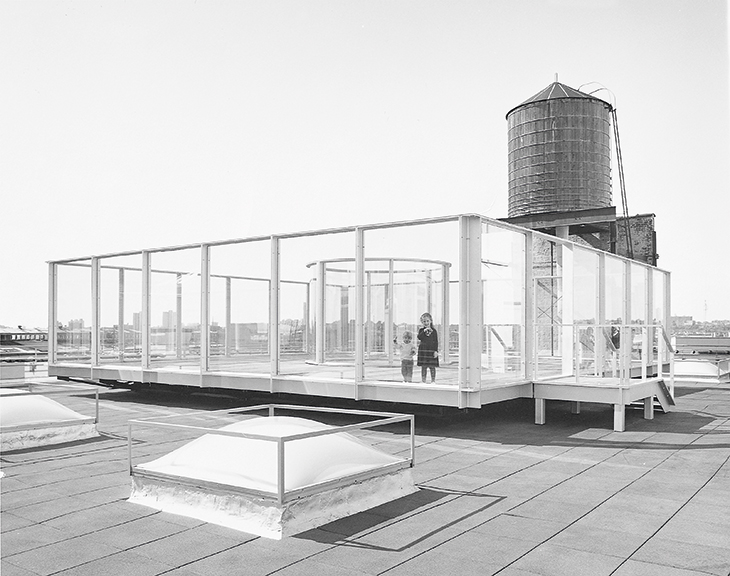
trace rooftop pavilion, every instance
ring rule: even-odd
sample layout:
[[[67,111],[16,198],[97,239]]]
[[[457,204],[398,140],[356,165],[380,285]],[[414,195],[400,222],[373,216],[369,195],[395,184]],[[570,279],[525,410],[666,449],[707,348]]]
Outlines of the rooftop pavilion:
[[[263,236],[73,258],[49,262],[49,376],[113,383],[150,383],[470,408],[514,398],[535,398],[535,423],[544,424],[546,400],[571,401],[576,412],[583,401],[613,405],[615,431],[625,429],[625,405],[643,400],[645,418],[652,418],[655,398],[666,411],[673,402],[673,352],[666,329],[670,324],[670,274],[664,270],[562,239],[472,213],[428,219]],[[431,313],[439,339],[439,364],[435,383],[422,384],[418,366],[414,370],[414,382],[403,382],[398,347],[406,330],[416,335],[423,312]]]

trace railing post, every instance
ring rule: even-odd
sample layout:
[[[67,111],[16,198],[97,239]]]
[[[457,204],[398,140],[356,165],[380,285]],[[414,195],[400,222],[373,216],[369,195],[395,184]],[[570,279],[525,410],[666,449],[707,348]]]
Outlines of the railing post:
[[[279,324],[280,274],[280,239],[275,236],[271,236],[271,268],[269,326],[269,343],[270,365],[270,374],[272,377],[278,375],[280,367]],[[273,377],[271,383],[271,392],[273,392]]]
[[[58,326],[57,313],[57,264],[49,262],[48,291],[48,366],[55,364],[56,360]]]
[[[459,216],[460,239],[459,260],[459,296],[460,300],[459,341],[459,389],[458,408],[466,408],[463,389],[467,387],[472,388],[481,388],[481,354],[482,342],[481,337],[483,320],[482,301],[481,262],[481,219],[476,216]]]
[[[355,363],[355,374],[354,399],[359,401],[359,384],[364,380],[364,294],[365,272],[364,245],[364,230],[361,228],[356,228],[355,233],[356,242],[355,251]]]
[[[91,332],[90,350],[92,374],[93,376],[93,368],[99,365],[100,353],[100,276],[99,257],[91,257],[91,321],[92,325]]]
[[[120,267],[118,271],[118,323],[117,332],[118,354],[118,360],[124,362],[125,342],[124,319],[124,312],[125,308],[124,304],[125,292],[125,269]]]
[[[277,495],[278,503],[281,507],[284,501],[285,489],[285,443],[283,438],[278,438],[277,443]]]
[[[210,245],[203,244],[201,247],[201,304],[200,333],[200,371],[201,377],[200,382],[201,388],[203,385],[203,375],[208,372],[209,368],[210,348]]]
[[[225,326],[226,324],[225,333],[225,356],[230,357],[234,342],[232,326],[231,306],[232,294],[232,281],[231,277],[225,277]]]
[[[522,340],[523,338],[523,359],[522,359],[524,374],[524,378],[529,381],[533,381],[537,375],[536,364],[537,343],[536,326],[534,315],[535,313],[535,284],[533,276],[534,255],[533,252],[533,233],[529,231],[524,233],[525,251],[524,288],[524,301],[523,320],[524,326]]]
[[[140,317],[141,347],[141,368],[144,370],[150,368],[150,335],[151,279],[151,253],[148,251],[142,251],[142,305]]]
[[[130,477],[133,471],[132,462],[132,422],[128,420],[128,435],[127,442],[128,462],[128,466]]]

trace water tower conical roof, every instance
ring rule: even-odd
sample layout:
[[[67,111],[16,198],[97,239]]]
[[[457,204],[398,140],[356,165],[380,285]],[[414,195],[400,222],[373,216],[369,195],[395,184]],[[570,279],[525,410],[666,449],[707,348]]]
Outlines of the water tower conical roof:
[[[514,110],[526,105],[548,100],[573,98],[580,99],[586,99],[598,101],[604,103],[609,109],[612,109],[611,105],[607,102],[591,95],[572,88],[562,83],[555,81],[542,90],[509,111],[506,116],[508,117]]]

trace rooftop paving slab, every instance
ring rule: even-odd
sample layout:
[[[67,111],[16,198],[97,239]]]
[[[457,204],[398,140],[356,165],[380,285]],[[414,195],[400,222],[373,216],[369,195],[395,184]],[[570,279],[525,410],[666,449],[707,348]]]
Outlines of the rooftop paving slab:
[[[442,575],[448,573],[511,576],[559,575],[668,576],[730,575],[730,385],[683,385],[676,388],[676,407],[668,414],[656,412],[654,420],[643,420],[643,410],[627,409],[625,433],[613,432],[612,408],[582,403],[580,414],[572,414],[569,402],[547,402],[547,425],[534,426],[534,404],[527,400],[515,400],[470,411],[416,416],[416,465],[413,476],[421,489],[416,493],[278,542],[127,502],[131,487],[127,459],[127,423],[129,419],[191,413],[202,423],[210,411],[262,400],[164,391],[100,390],[100,438],[2,454],[0,537],[3,576],[109,576],[122,575],[217,576],[221,574],[376,576]],[[392,454],[405,454],[410,448],[405,426],[370,430],[359,436]],[[180,444],[180,439],[155,431],[134,442],[135,462],[162,456]],[[95,396],[87,391],[54,398],[80,413],[93,414]]]

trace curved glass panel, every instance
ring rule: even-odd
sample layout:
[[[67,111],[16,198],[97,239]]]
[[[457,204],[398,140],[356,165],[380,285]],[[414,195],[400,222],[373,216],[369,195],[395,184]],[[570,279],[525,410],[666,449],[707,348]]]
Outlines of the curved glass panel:
[[[431,315],[438,342],[438,366],[434,367],[437,384],[458,385],[458,269],[459,253],[458,249],[459,229],[457,221],[366,230],[364,234],[366,280],[365,285],[365,380],[421,383],[423,370],[419,365],[418,354],[413,351],[419,347],[418,331],[421,326],[420,316],[427,312]],[[427,356],[434,359],[433,352],[424,347],[421,362]],[[431,383],[431,369],[426,368],[426,380]]]

